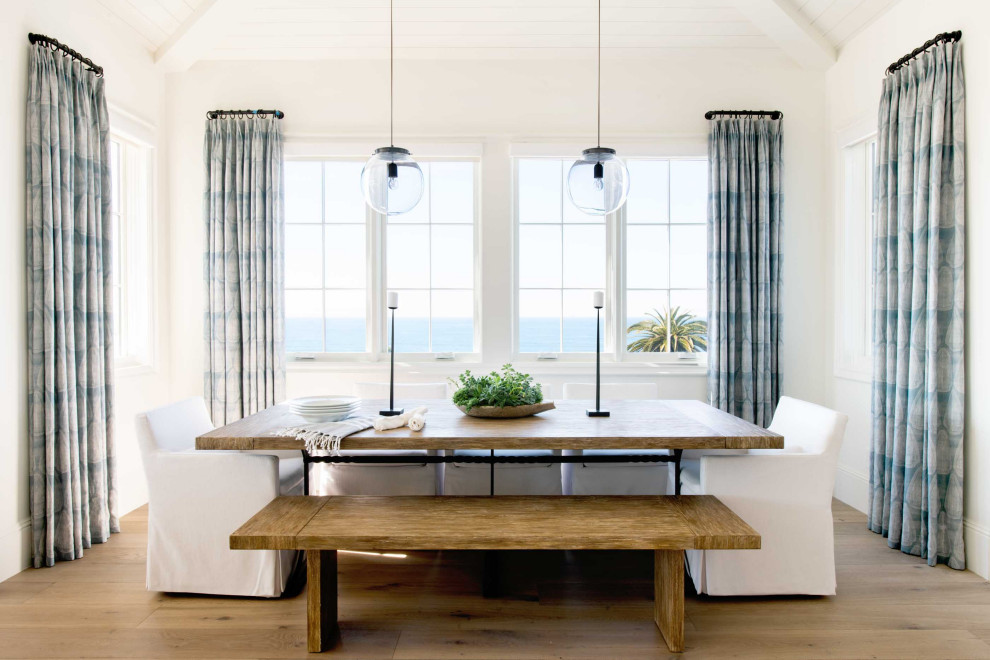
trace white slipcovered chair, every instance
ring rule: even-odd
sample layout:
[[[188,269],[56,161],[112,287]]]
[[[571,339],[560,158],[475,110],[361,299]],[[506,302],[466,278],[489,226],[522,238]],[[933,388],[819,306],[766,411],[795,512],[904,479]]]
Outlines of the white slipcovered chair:
[[[762,535],[762,548],[757,551],[720,550],[713,552],[694,550],[686,552],[688,569],[698,593],[722,596],[787,594],[834,595],[836,588],[833,529],[831,504],[839,453],[848,416],[820,406],[788,397],[781,397],[769,429],[784,436],[785,450],[750,450],[747,455],[731,456],[708,455],[684,463],[682,469],[682,494],[713,494]]]
[[[281,460],[274,455],[228,451],[195,451],[195,437],[214,429],[203,399],[191,398],[136,416],[137,431],[149,492],[147,588],[153,591],[264,597],[279,597],[284,590],[296,560],[296,551],[233,551],[229,549],[229,535],[279,494],[302,495],[302,456]]]
[[[568,495],[662,495],[667,493],[668,473],[667,463],[576,463],[563,465],[563,492]],[[657,399],[659,389],[655,383],[602,383],[600,397],[604,400],[634,400]],[[563,399],[595,401],[595,384],[566,383],[563,387]],[[608,449],[574,450],[567,453],[585,455],[648,454],[670,455],[668,450],[648,450],[631,447],[627,449]]]
[[[434,495],[442,492],[443,465],[415,461],[415,457],[435,453],[424,450],[385,451],[375,450],[346,450],[339,453],[351,456],[393,454],[411,457],[410,463],[369,465],[351,464],[313,463],[311,470],[317,488],[313,494],[332,495],[386,495],[393,496]],[[443,399],[447,397],[447,383],[404,383],[395,385],[396,406],[403,407],[408,410],[424,400]],[[389,396],[389,383],[356,383],[355,394],[365,400],[387,400]]]
[[[494,495],[563,495],[561,463],[543,463],[499,463],[495,465],[494,482]],[[491,469],[488,463],[449,463],[445,466],[443,481],[443,494],[456,496],[489,495],[491,491]],[[529,456],[541,456],[560,455],[561,451],[543,450],[496,450],[494,455]],[[454,450],[454,456],[490,456],[490,450]],[[550,400],[551,386],[545,383],[539,383],[545,400]]]

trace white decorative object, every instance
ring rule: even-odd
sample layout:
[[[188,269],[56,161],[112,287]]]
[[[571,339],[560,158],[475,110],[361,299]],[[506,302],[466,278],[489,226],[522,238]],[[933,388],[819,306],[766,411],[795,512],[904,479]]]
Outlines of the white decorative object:
[[[759,551],[729,552],[686,551],[689,572],[698,592],[719,596],[788,594],[833,595],[836,591],[833,528],[831,502],[839,453],[848,416],[820,406],[788,397],[781,397],[769,429],[784,436],[784,450],[752,450],[741,456],[702,456],[699,460],[685,461],[682,476],[682,494],[713,494],[762,535],[762,547]]]
[[[600,309],[604,307],[604,291],[593,291],[593,308]]]
[[[414,415],[424,416],[429,410],[425,407],[419,407],[399,415],[389,416],[380,416],[374,419],[373,425],[376,431],[381,431],[390,430],[406,426]]]
[[[229,534],[278,495],[302,495],[303,467],[301,457],[280,459],[276,456],[234,452],[204,452],[194,450],[195,438],[214,428],[202,398],[192,398],[136,416],[137,434],[148,484],[149,502],[147,561],[147,589],[154,591],[261,597],[277,597],[282,594],[295,561],[296,551],[232,551],[229,547]]]
[[[426,423],[424,414],[417,413],[412,416],[409,420],[408,425],[411,430],[417,432],[422,431]]]
[[[391,291],[387,293],[387,307],[390,309],[398,309],[398,292]]]

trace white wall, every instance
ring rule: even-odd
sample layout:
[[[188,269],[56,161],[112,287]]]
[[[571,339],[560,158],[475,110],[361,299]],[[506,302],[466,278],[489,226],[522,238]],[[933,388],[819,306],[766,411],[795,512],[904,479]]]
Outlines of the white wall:
[[[698,53],[650,60],[605,61],[603,67],[603,145],[619,142],[696,143],[704,150],[707,123],[702,116],[706,110],[724,108],[776,108],[785,112],[785,150],[784,389],[787,394],[824,402],[826,387],[819,377],[826,365],[826,312],[819,303],[824,297],[825,194],[824,75],[799,69],[786,60],[758,52]],[[482,292],[484,320],[483,368],[493,368],[510,359],[512,233],[510,145],[514,142],[571,142],[590,147],[594,137],[594,60],[396,61],[396,143],[460,140],[483,144],[482,177]],[[202,394],[202,277],[199,265],[203,242],[201,154],[205,111],[215,108],[277,107],[285,112],[284,129],[288,140],[360,138],[380,142],[387,138],[387,61],[339,61],[335,62],[200,63],[190,71],[167,79],[167,113],[171,146],[173,354],[184,358],[173,362],[174,396]],[[348,391],[353,381],[387,381],[386,366],[321,368],[305,364],[289,373],[288,396],[324,391]],[[605,381],[633,379],[658,382],[662,396],[706,398],[705,376],[605,366]],[[551,386],[550,396],[560,396],[559,384],[593,378],[592,366],[524,364],[515,364]],[[400,369],[405,380],[440,381],[459,372],[465,365],[414,365]]]
[[[145,48],[127,38],[130,30],[107,18],[105,10],[94,0],[35,0],[31,2],[3,2],[0,30],[0,144],[4,145],[0,155],[0,233],[0,308],[4,321],[0,328],[0,418],[5,421],[5,432],[0,435],[0,581],[30,564],[30,545],[26,408],[26,321],[24,131],[28,49],[27,32],[40,32],[66,43],[105,67],[108,103],[156,125],[160,121],[164,78],[155,68]],[[118,380],[116,416],[120,513],[126,512],[146,501],[145,483],[133,431],[133,416],[137,411],[167,399],[167,375],[159,370]],[[168,345],[163,310],[157,309],[161,364],[168,364]],[[162,293],[167,293],[165,240],[160,240],[157,275]],[[167,196],[162,194],[157,218],[165,218]]]
[[[990,303],[987,286],[990,271],[984,258],[990,244],[987,222],[990,212],[990,195],[984,183],[990,178],[990,130],[985,119],[990,113],[990,25],[990,4],[982,0],[902,0],[870,27],[850,41],[843,49],[838,61],[827,73],[828,125],[832,136],[857,122],[875,120],[885,67],[939,32],[961,29],[967,92],[966,122],[967,210],[967,316],[965,482],[965,535],[968,568],[984,577],[990,576],[990,483],[984,478],[990,471],[990,448],[986,445],[990,427],[990,375],[987,368],[990,350],[979,334],[990,322]],[[850,415],[850,423],[841,457],[837,496],[862,509],[866,508],[870,430],[870,384],[834,377],[829,379],[832,405]],[[835,181],[830,180],[830,200],[839,199]],[[831,252],[835,250],[830,229],[827,235]],[[834,148],[829,151],[833,165],[838,154]],[[830,218],[835,218],[838,209],[833,207]],[[834,262],[832,253],[826,262],[831,266]],[[829,287],[830,307],[833,294]]]

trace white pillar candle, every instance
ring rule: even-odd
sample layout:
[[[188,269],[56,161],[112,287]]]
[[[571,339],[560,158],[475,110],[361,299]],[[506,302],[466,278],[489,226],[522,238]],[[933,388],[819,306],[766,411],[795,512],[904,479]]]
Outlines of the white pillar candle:
[[[596,308],[604,308],[604,291],[594,291],[593,294],[593,306]]]
[[[387,307],[390,309],[397,309],[398,305],[398,293],[393,291],[394,292],[388,292],[387,297]]]

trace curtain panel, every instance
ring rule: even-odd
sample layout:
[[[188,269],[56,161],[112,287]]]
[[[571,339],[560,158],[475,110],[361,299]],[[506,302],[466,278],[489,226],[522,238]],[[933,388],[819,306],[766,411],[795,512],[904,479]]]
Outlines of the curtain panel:
[[[284,399],[285,379],[284,319],[284,262],[283,139],[279,120],[274,117],[220,117],[207,121],[204,146],[206,177],[204,208],[206,239],[204,274],[206,289],[205,332],[205,398],[214,423],[221,426],[268,407]]]
[[[874,229],[874,295],[872,435],[868,521],[870,529],[887,537],[889,547],[958,569],[964,569],[963,518],[965,177],[964,168],[964,84],[960,44],[955,42],[940,44],[885,78],[880,102],[878,135],[877,210]]]
[[[79,63],[38,43],[30,48],[26,120],[26,237],[28,374],[28,430],[30,449],[30,498],[34,567],[82,557],[85,549],[118,531],[113,420],[112,271],[108,116],[103,81]]]
[[[709,361],[708,380],[710,404],[763,427],[769,425],[780,396],[779,354],[781,339],[780,284],[782,212],[783,206],[782,175],[782,121],[752,117],[728,117],[710,120],[709,141],[708,276],[709,293],[708,344]]]

